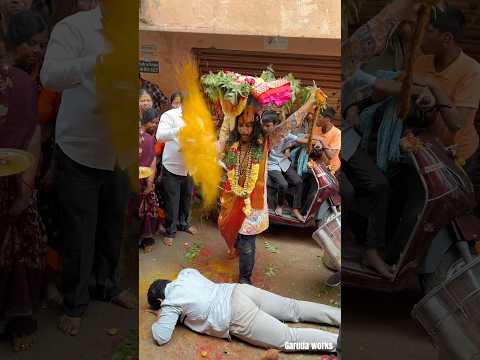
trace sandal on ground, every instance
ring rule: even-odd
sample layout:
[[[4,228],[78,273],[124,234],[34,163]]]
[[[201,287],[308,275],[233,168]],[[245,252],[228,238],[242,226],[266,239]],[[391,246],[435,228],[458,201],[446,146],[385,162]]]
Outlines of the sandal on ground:
[[[13,349],[15,352],[26,351],[31,349],[35,341],[35,334],[37,330],[37,322],[30,316],[16,317],[10,320],[7,325],[7,332],[11,339]]]

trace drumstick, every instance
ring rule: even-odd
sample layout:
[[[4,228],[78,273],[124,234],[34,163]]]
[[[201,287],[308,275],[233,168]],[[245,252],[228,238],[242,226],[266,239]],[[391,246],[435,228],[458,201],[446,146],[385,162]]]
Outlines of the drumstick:
[[[432,10],[434,6],[437,6],[442,2],[438,0],[425,0],[422,5],[418,13],[415,31],[410,43],[410,50],[407,61],[405,76],[403,80],[400,101],[400,108],[399,115],[400,119],[405,119],[410,110],[411,104],[411,93],[412,87],[413,69],[415,61],[415,54],[417,54],[425,34],[426,29],[431,16]]]
[[[309,136],[307,146],[307,151],[309,155],[312,151],[313,133],[313,132],[315,125],[320,114],[321,109],[320,106],[317,106],[317,108],[313,117],[309,124]]]

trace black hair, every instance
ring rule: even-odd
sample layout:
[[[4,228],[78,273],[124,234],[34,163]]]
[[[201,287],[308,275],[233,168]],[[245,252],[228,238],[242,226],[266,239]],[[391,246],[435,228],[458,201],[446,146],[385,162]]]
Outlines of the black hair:
[[[150,286],[148,290],[147,297],[148,302],[150,306],[153,310],[159,310],[161,306],[161,302],[165,299],[165,290],[166,286],[172,281],[166,280],[155,280]]]
[[[262,126],[260,122],[260,117],[256,116],[253,122],[252,138],[251,139],[252,144],[259,145],[262,143],[263,139],[263,131]],[[241,137],[238,129],[239,123],[239,121],[243,113],[242,111],[242,114],[238,115],[235,120],[235,127],[232,131],[229,138],[228,143],[230,145],[240,140]]]
[[[250,107],[252,107],[258,110],[260,107],[260,105],[252,95],[249,95],[247,99],[247,104],[245,110],[235,118],[235,128],[231,132],[230,136],[227,143],[230,145],[240,140],[240,134],[238,130],[239,121],[244,112]],[[255,115],[255,118],[253,123],[252,138],[252,144],[260,145],[263,141],[263,131],[259,115]]]
[[[279,120],[277,112],[273,110],[268,110],[264,112],[263,112],[260,119],[262,125],[269,123],[278,124]]]
[[[170,97],[170,102],[172,103],[175,99],[176,97],[180,97],[180,98],[183,102],[183,94],[181,92],[177,91],[173,93],[172,94]]]
[[[152,121],[157,117],[157,113],[155,109],[153,108],[149,108],[145,110],[142,117],[141,117],[140,121],[142,125],[146,124]]]
[[[149,91],[148,92],[145,88],[141,88],[139,91],[139,99],[142,96],[148,95],[153,101],[153,96],[151,95]]]
[[[321,115],[324,117],[329,117],[330,119],[334,119],[336,114],[335,110],[331,107],[329,106],[327,107],[321,111]]]
[[[455,41],[457,42],[462,40],[464,36],[464,30],[466,23],[466,19],[464,13],[459,9],[451,6],[447,6],[444,10],[438,10],[432,14],[431,22],[432,26],[438,30],[443,33],[451,33]]]
[[[6,36],[7,43],[10,48],[14,48],[29,41],[33,36],[48,30],[47,24],[43,17],[36,12],[28,10],[29,11],[23,11],[14,15],[10,19]]]

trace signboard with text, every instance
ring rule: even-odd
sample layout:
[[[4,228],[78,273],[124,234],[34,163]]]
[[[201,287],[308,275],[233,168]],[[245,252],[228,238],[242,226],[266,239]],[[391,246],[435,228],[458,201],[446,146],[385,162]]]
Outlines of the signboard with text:
[[[159,72],[159,63],[158,61],[146,60],[140,60],[139,67],[140,67],[140,71],[141,73],[145,73],[158,74]]]

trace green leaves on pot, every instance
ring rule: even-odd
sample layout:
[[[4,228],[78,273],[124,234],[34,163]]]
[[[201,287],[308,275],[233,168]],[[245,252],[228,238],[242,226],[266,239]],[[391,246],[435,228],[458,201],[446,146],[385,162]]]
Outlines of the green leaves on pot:
[[[230,101],[233,105],[237,105],[240,97],[247,97],[251,92],[252,88],[249,84],[236,82],[233,76],[224,73],[223,71],[215,73],[210,72],[208,75],[203,75],[201,78],[201,82],[207,95],[211,101],[218,101],[222,95],[226,100]]]

